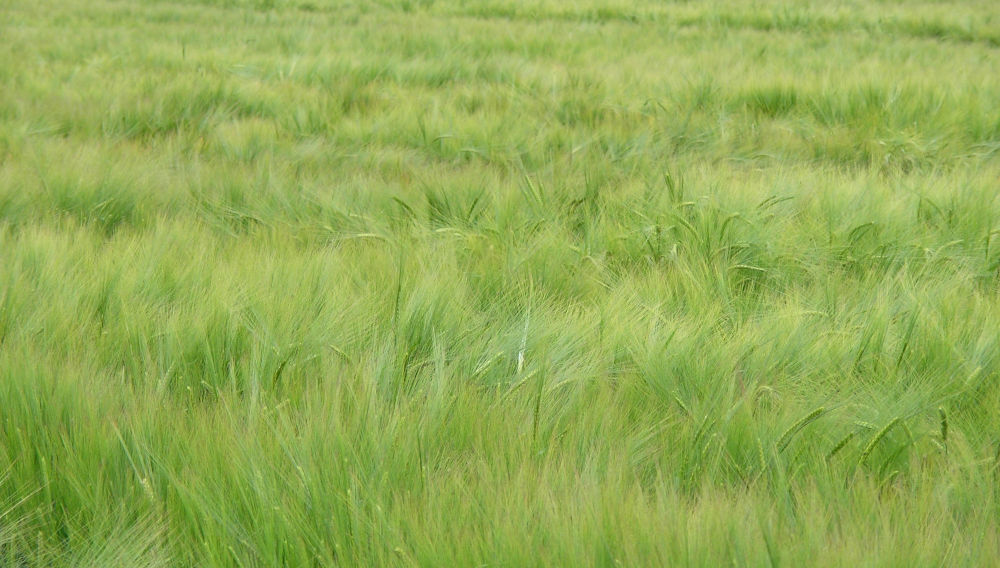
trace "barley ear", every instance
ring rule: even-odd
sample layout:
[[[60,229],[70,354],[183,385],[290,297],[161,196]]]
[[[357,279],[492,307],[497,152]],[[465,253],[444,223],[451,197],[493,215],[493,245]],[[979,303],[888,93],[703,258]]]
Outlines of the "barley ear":
[[[784,450],[790,442],[792,437],[799,431],[807,425],[821,416],[825,411],[825,407],[819,407],[798,421],[786,430],[779,439],[776,445],[779,452]]]
[[[859,461],[859,465],[865,462],[874,449],[893,427],[900,422],[900,418],[897,417],[892,420],[876,434],[865,448],[860,457]]]
[[[837,444],[828,454],[826,459],[829,460],[842,449],[852,440],[856,433],[852,431]]]

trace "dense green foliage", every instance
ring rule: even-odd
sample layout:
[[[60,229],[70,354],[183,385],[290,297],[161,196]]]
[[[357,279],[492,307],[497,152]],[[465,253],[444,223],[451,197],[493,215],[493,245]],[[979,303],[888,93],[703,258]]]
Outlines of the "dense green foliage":
[[[1000,203],[1000,5],[995,2],[745,2],[418,0],[8,0],[0,3],[0,472],[0,564],[7,566],[255,566],[968,565],[993,563],[1000,552]]]

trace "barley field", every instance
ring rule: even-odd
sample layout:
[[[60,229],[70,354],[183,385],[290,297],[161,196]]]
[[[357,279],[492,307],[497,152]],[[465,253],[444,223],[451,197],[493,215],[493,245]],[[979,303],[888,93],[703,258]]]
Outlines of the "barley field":
[[[7,567],[536,566],[995,566],[1000,545],[1000,3],[979,1],[353,0],[0,0],[0,565]]]

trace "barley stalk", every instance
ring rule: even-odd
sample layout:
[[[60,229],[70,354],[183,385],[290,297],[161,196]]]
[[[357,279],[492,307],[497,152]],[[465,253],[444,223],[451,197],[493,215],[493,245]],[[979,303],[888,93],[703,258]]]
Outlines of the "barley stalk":
[[[944,444],[947,442],[948,432],[948,423],[947,416],[944,406],[938,408],[940,419],[940,434],[942,443]]]

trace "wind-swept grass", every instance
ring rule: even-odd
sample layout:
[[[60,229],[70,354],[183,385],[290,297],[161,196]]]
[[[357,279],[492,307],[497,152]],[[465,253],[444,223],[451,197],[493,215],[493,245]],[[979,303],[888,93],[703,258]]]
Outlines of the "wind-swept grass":
[[[995,69],[1000,14],[992,2],[817,3],[476,1],[188,0],[63,2],[14,0],[0,20],[0,415],[0,564],[14,566],[235,566],[990,565],[1000,551],[1000,387],[1000,203],[1000,78]]]

